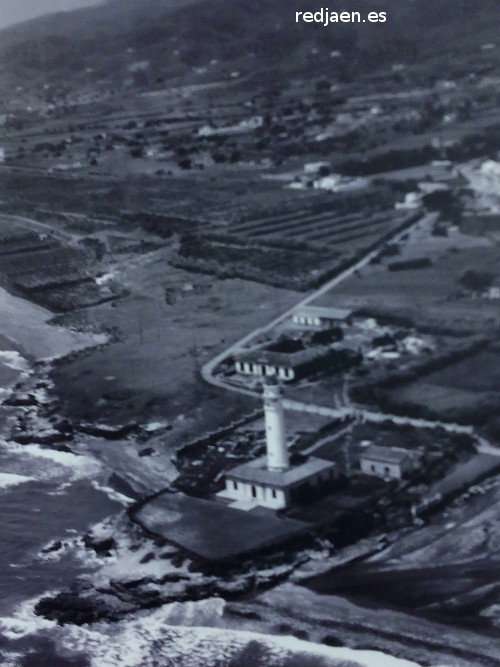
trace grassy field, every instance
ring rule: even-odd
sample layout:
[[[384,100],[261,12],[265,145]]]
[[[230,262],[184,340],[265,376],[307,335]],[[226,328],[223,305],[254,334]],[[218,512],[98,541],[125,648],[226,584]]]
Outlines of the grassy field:
[[[68,360],[56,369],[54,376],[64,409],[72,418],[120,423],[130,419],[170,421],[175,426],[169,437],[173,446],[179,446],[204,430],[222,425],[237,414],[255,407],[253,400],[209,387],[201,379],[199,371],[203,363],[256,326],[265,324],[277,313],[290,307],[297,300],[294,293],[237,280],[218,280],[202,275],[193,275],[171,267],[167,263],[168,253],[161,250],[136,263],[125,260],[120,279],[127,285],[133,286],[133,294],[115,304],[106,303],[86,311],[87,323],[95,327],[113,329],[117,337],[116,342],[87,356]],[[169,290],[169,304],[165,298],[165,289]]]
[[[500,320],[497,302],[483,298],[474,298],[469,294],[463,293],[459,280],[467,269],[490,272],[495,276],[499,274],[500,248],[486,238],[467,236],[456,233],[447,237],[433,236],[429,227],[420,224],[400,246],[400,252],[378,264],[371,264],[335,289],[319,298],[316,304],[355,308],[366,308],[395,315],[403,315],[412,319],[417,326],[430,325],[461,329],[471,329],[480,333],[485,327],[499,324]],[[389,271],[387,265],[394,261],[403,261],[420,257],[429,257],[432,266],[411,270]]]
[[[500,353],[496,351],[486,351],[452,365],[428,376],[426,380],[429,384],[436,385],[448,389],[458,389],[473,393],[490,392],[496,392],[500,390]]]
[[[498,369],[499,354],[494,351],[485,351],[441,369],[407,385],[388,392],[391,402],[396,405],[409,405],[418,406],[450,419],[454,419],[461,414],[470,417],[473,411],[488,407],[488,412],[494,412],[493,406],[500,400],[500,375]]]
[[[415,382],[407,386],[397,389],[397,391],[390,392],[391,400],[398,404],[410,404],[424,407],[444,416],[454,414],[456,410],[465,410],[473,406],[477,406],[482,400],[486,400],[489,396],[485,393],[480,393],[462,390],[454,388],[437,386],[428,382],[428,377],[424,380]]]

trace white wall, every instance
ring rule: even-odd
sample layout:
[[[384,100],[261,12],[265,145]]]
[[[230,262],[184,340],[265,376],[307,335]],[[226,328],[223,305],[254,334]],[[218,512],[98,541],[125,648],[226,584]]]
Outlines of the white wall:
[[[362,472],[366,474],[386,478],[397,479],[401,479],[403,470],[401,464],[379,462],[361,458],[360,463]]]
[[[287,500],[285,492],[280,489],[275,489],[276,498],[273,497],[273,488],[256,484],[252,485],[251,483],[228,479],[226,479],[226,488],[224,496],[232,498],[235,500],[245,500],[254,501],[261,506],[273,509],[280,509],[285,507]],[[256,494],[255,497],[252,492],[252,486],[255,488]],[[234,488],[234,481],[237,485],[237,489]]]
[[[272,387],[264,386],[264,409],[266,440],[267,459],[268,467],[274,469],[286,469],[289,464],[289,458],[284,418],[284,413],[279,390]]]

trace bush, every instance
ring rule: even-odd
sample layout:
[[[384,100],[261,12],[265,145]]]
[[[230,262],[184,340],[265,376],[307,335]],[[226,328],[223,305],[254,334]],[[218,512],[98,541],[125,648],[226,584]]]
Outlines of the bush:
[[[460,278],[458,283],[467,289],[480,292],[488,288],[491,284],[494,278],[492,274],[483,271],[479,271],[472,269],[468,269]]]
[[[411,259],[404,261],[394,262],[388,265],[388,269],[391,271],[410,270],[426,268],[432,265],[432,261],[427,257]]]

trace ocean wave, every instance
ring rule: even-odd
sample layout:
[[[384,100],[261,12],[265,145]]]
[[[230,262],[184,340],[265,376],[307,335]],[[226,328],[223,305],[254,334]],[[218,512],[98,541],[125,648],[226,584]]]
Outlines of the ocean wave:
[[[31,481],[33,481],[33,477],[11,473],[0,473],[0,489],[4,489],[21,484]]]
[[[35,481],[47,481],[60,480],[64,484],[85,479],[94,479],[103,472],[103,465],[92,457],[68,452],[45,448],[37,444],[20,445],[11,441],[1,441],[0,445],[3,451],[10,455],[10,467],[16,467],[21,475],[30,475]],[[65,487],[61,486],[53,493],[63,492]]]
[[[135,500],[123,494],[108,486],[100,484],[98,481],[94,480],[91,483],[92,487],[96,490],[106,494],[110,499],[115,501],[125,506],[129,506],[135,502]]]
[[[44,631],[51,630],[57,626],[56,621],[50,621],[40,616],[34,615],[34,608],[41,598],[47,595],[51,595],[49,591],[40,596],[24,601],[17,608],[12,616],[8,616],[0,617],[0,634],[10,640],[17,640]],[[53,595],[57,594],[54,590]]]
[[[278,636],[221,627],[191,626],[175,626],[170,623],[176,618],[189,623],[197,618],[202,624],[207,614],[212,615],[209,623],[216,618],[223,624],[224,601],[216,599],[186,603],[184,612],[180,603],[165,606],[157,610],[136,615],[118,623],[100,623],[89,626],[59,626],[54,622],[34,615],[33,610],[40,597],[21,604],[14,616],[0,618],[0,633],[7,639],[14,641],[32,636],[48,638],[66,657],[87,655],[89,667],[154,667],[160,664],[187,667],[234,667],[238,665],[251,665],[255,667],[421,667],[418,663],[386,654],[380,651],[332,647],[303,640],[290,636]]]
[[[65,650],[84,652],[89,656],[92,667],[152,667],[159,664],[181,665],[185,667],[207,667],[213,665],[220,667],[230,667],[236,665],[250,665],[261,667],[417,667],[417,663],[391,656],[378,651],[331,647],[302,640],[289,636],[273,636],[253,632],[204,627],[174,627],[166,624],[169,612],[162,609],[148,615],[121,623],[119,630],[116,626],[105,628],[64,628],[61,638]]]
[[[11,350],[7,351],[0,351],[0,362],[6,366],[15,370],[24,371],[24,372],[28,371],[30,367],[29,363],[19,352]]]

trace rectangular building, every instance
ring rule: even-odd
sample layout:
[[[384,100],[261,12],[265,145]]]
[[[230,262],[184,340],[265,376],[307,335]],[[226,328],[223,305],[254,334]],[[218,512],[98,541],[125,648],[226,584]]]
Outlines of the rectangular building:
[[[387,447],[376,445],[371,445],[360,455],[360,463],[361,471],[368,475],[377,476],[386,479],[400,479],[413,468],[413,459],[409,451],[403,448]]]
[[[275,376],[284,382],[288,382],[305,377],[324,368],[326,363],[334,367],[345,368],[354,362],[356,355],[349,350],[332,348],[325,346],[315,346],[292,353],[277,352],[266,350],[251,351],[241,355],[235,359],[235,369],[238,373],[265,378]]]
[[[300,326],[317,329],[327,328],[338,325],[342,323],[349,323],[352,319],[352,311],[350,310],[332,307],[306,306],[296,310],[292,317],[293,323]]]
[[[282,471],[269,469],[267,455],[238,466],[226,473],[225,480],[226,488],[218,494],[219,497],[240,502],[245,501],[249,504],[276,510],[285,508],[295,500],[300,499],[301,494],[330,483],[337,479],[335,463],[318,458],[310,457],[304,462],[290,467]]]

